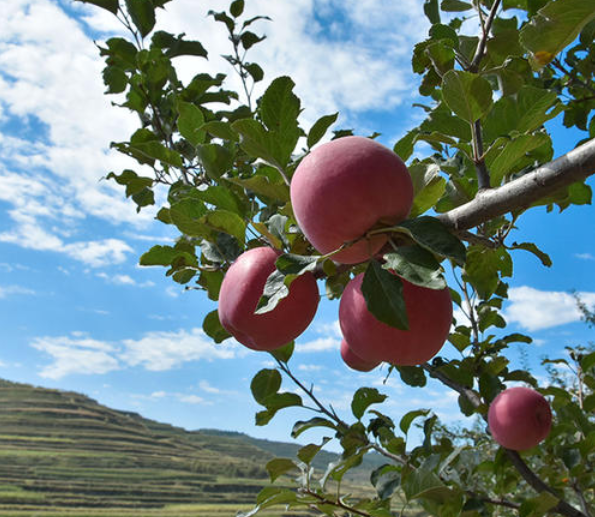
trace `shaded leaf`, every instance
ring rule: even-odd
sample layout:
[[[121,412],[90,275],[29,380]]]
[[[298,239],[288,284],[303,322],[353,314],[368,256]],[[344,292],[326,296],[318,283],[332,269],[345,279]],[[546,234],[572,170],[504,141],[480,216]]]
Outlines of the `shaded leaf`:
[[[80,2],[94,5],[110,11],[112,14],[117,15],[118,11],[119,4],[118,0],[74,0]]]
[[[352,412],[357,419],[360,420],[370,405],[383,402],[388,396],[379,393],[377,389],[362,387],[356,391],[353,397],[351,405]]]
[[[408,330],[408,322],[405,304],[403,296],[403,288],[401,280],[397,276],[390,273],[384,269],[376,260],[371,260],[366,270],[361,287],[362,293],[365,299],[368,310],[373,314],[376,319],[392,327],[404,330]]]
[[[421,416],[427,416],[430,412],[430,410],[425,409],[416,410],[410,411],[403,416],[400,421],[399,426],[403,433],[407,434],[412,424],[415,419]]]
[[[452,259],[459,265],[464,265],[466,258],[466,252],[465,247],[460,240],[451,233],[446,228],[438,219],[428,216],[424,216],[404,221],[399,224],[398,228],[403,230],[421,246],[440,256]]]
[[[268,473],[269,473],[270,481],[273,482],[280,476],[298,468],[296,464],[293,460],[286,458],[274,458],[267,463],[265,467]]]
[[[204,117],[202,112],[196,105],[185,102],[178,102],[178,108],[179,116],[177,121],[180,134],[189,142],[194,146],[205,141],[205,131],[200,127],[204,124]]]
[[[318,417],[313,417],[312,419],[305,421],[297,421],[294,425],[291,434],[292,438],[297,438],[304,432],[309,429],[320,427],[330,428],[331,429],[336,430],[336,425],[331,421],[324,418]]]
[[[436,260],[433,254],[419,246],[402,246],[393,252],[384,255],[385,263],[382,268],[393,271],[400,277],[416,285],[432,289],[444,289],[447,285],[442,273],[440,265]]]
[[[132,21],[139,31],[143,38],[151,32],[155,24],[155,8],[152,0],[124,0],[129,14]]]
[[[310,130],[307,137],[307,146],[310,148],[320,141],[331,125],[335,123],[338,117],[338,113],[333,114],[324,116],[317,120]]]
[[[264,405],[267,398],[273,394],[276,394],[280,388],[282,380],[278,370],[268,369],[263,369],[255,375],[251,382],[251,391],[254,398],[259,404]]]
[[[218,311],[214,310],[206,315],[203,321],[203,329],[205,333],[215,341],[215,343],[220,343],[231,336],[223,327],[220,322]]]

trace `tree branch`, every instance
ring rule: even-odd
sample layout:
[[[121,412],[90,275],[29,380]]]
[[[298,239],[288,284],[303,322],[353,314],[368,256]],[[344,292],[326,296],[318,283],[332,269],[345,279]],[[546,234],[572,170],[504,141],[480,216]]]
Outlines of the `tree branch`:
[[[482,34],[480,39],[474,56],[469,68],[469,71],[475,73],[478,71],[481,60],[483,58],[487,42],[492,25],[501,2],[501,0],[495,0],[493,4],[484,26],[482,23]],[[481,8],[478,4],[478,9],[482,9]]]
[[[595,173],[595,139],[592,139],[557,159],[536,169],[529,173],[498,188],[478,192],[477,196],[471,201],[439,216],[438,219],[451,230],[458,231],[473,228],[482,223],[512,211],[522,210],[529,207],[534,203],[554,193],[562,188],[583,180]]]
[[[567,517],[589,517],[585,514],[564,501],[560,497],[553,489],[537,476],[533,470],[525,463],[519,454],[515,451],[503,448],[508,458],[527,483],[539,493],[547,492],[559,499],[558,504],[550,511],[558,513]],[[423,367],[429,374],[467,398],[476,409],[482,405],[482,401],[478,394],[471,389],[452,380],[435,368],[425,363]],[[482,418],[486,419],[485,414]]]
[[[541,480],[529,467],[522,459],[518,452],[507,449],[503,449],[511,462],[530,486],[540,493],[545,491],[559,498],[559,495],[554,492],[554,490]],[[555,512],[570,517],[586,517],[586,514],[578,510],[564,501],[565,500],[560,500],[558,504],[549,511]]]

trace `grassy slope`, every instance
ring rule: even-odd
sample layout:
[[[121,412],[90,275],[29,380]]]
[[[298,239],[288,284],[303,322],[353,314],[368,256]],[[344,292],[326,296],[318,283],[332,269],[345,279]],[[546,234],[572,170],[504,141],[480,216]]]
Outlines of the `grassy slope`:
[[[60,508],[55,515],[79,516],[73,509],[88,508],[82,515],[109,515],[109,509],[120,508],[114,515],[175,515],[187,515],[179,504],[188,504],[188,513],[202,516],[220,514],[207,508],[229,508],[228,516],[236,513],[230,510],[252,504],[256,493],[268,482],[264,464],[275,455],[294,457],[298,445],[254,439],[241,434],[208,430],[192,432],[146,419],[137,414],[112,410],[81,394],[34,387],[0,380],[0,517],[32,515],[32,509]],[[357,478],[364,479],[369,476],[369,464]],[[321,459],[327,462],[336,458],[325,452]]]

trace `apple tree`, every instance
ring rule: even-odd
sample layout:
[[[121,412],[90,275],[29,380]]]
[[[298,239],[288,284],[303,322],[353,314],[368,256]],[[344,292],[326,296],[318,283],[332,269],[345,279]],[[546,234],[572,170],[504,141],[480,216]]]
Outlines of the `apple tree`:
[[[424,120],[387,149],[348,130],[333,128],[339,114],[328,114],[306,129],[298,121],[302,106],[289,76],[266,79],[263,67],[250,59],[250,49],[264,41],[268,16],[246,17],[242,0],[209,15],[229,33],[229,54],[223,56],[239,76],[241,87],[235,92],[224,74],[200,72],[208,51],[200,41],[156,29],[156,18],[171,0],[78,0],[112,12],[128,29],[128,37],[113,37],[99,45],[107,94],[118,96],[119,106],[138,115],[138,128],[127,141],[112,143],[112,147],[136,160],[138,169],[110,172],[107,177],[121,185],[139,211],[163,198],[156,218],[180,234],[173,246],[155,245],[140,257],[141,266],[162,266],[175,283],[202,290],[221,307],[205,316],[203,330],[221,347],[231,335],[248,346],[271,353],[278,367],[260,371],[251,382],[252,395],[262,407],[255,424],[266,425],[281,409],[308,406],[315,415],[295,423],[292,434],[296,438],[314,427],[324,430],[330,438],[302,447],[296,458],[277,458],[267,464],[272,484],[258,495],[253,513],[275,505],[313,510],[320,514],[388,517],[414,503],[439,517],[494,515],[593,517],[595,493],[595,352],[576,348],[568,358],[549,360],[566,363],[575,374],[572,381],[540,384],[528,370],[510,362],[505,352],[512,343],[530,343],[529,336],[507,332],[502,312],[516,254],[530,252],[547,268],[552,260],[533,242],[516,242],[512,239],[526,212],[542,205],[551,213],[591,202],[591,190],[584,180],[595,172],[595,1],[586,0],[424,0],[423,9],[431,25],[426,39],[414,45],[412,67],[418,76]],[[383,413],[384,393],[363,385],[353,393],[351,420],[344,420],[299,379],[290,366],[294,340],[308,325],[318,304],[316,285],[323,286],[326,298],[340,301],[347,362],[357,369],[371,369],[381,362],[406,385],[423,388],[432,377],[457,393],[461,414],[476,417],[475,428],[456,431],[442,425],[428,407],[399,415]],[[512,384],[523,385],[520,416],[531,410],[531,399],[545,402],[544,432],[528,444],[517,446],[519,433],[531,431],[531,423],[511,430],[492,403]],[[370,450],[381,454],[387,462],[370,476],[376,497],[343,494],[340,481]],[[552,139],[544,124],[556,117],[585,134],[572,151],[554,160]],[[367,191],[383,159],[402,163],[382,177],[371,201],[337,203],[327,194],[315,197],[331,184],[340,197]],[[310,467],[313,459],[329,439],[337,439],[344,453],[320,476]],[[439,344],[429,356],[405,358],[393,349],[411,338],[413,348],[420,346],[442,318],[447,323],[430,338]],[[195,58],[196,75],[187,83],[179,79],[175,64],[180,56]],[[408,430],[415,424],[422,428],[422,444],[407,444]],[[336,148],[324,168],[305,180],[299,179]],[[355,344],[375,340],[390,351],[364,357],[376,345]],[[452,304],[459,307],[467,318],[451,325]],[[352,150],[363,141],[373,157]],[[350,173],[337,177],[339,156]],[[308,302],[294,302],[301,284]],[[444,340],[456,356],[440,354]],[[487,413],[500,427],[490,434]],[[493,440],[499,436],[509,437],[508,448]],[[360,168],[369,176],[350,181]],[[388,213],[374,210],[388,200]],[[356,167],[346,163],[364,157]],[[358,336],[360,326],[370,334]]]

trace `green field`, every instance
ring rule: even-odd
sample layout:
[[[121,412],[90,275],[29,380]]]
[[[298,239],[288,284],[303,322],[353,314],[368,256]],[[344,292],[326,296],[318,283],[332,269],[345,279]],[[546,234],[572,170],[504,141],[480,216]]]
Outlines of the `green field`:
[[[215,431],[189,431],[146,419],[137,414],[112,410],[81,394],[39,388],[0,380],[0,517],[60,516],[77,517],[133,516],[176,517],[212,517],[235,516],[238,511],[251,509],[256,495],[268,482],[265,462],[276,456],[295,457],[297,445],[258,440],[240,434]],[[380,460],[372,458],[350,478],[353,486],[362,485],[368,478],[370,470]],[[303,512],[283,512],[283,508],[262,514],[272,517],[308,515]],[[336,457],[324,451],[318,460],[320,469]]]

